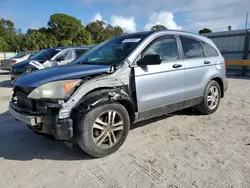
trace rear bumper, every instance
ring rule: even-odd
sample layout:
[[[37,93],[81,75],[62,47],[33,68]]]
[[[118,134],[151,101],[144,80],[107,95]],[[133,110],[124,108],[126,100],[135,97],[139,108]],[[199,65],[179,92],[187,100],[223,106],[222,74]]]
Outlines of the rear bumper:
[[[1,64],[3,65],[0,65],[0,69],[2,70],[6,70],[10,71],[11,70],[11,66],[5,65]]]

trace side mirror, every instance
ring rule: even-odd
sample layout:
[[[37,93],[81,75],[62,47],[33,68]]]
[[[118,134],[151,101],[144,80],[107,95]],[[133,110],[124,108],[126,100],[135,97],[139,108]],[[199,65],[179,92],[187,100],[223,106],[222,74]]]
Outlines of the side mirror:
[[[140,59],[137,63],[138,66],[153,65],[157,65],[161,64],[162,60],[160,56],[161,55],[148,55],[144,56],[144,58]]]

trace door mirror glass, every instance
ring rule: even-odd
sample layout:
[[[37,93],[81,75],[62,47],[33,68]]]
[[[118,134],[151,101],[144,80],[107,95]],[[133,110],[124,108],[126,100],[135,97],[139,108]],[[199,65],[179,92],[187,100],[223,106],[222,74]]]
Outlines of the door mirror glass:
[[[161,55],[147,55],[145,56],[137,62],[138,67],[139,66],[148,65],[157,65],[161,64],[162,60],[160,56]]]

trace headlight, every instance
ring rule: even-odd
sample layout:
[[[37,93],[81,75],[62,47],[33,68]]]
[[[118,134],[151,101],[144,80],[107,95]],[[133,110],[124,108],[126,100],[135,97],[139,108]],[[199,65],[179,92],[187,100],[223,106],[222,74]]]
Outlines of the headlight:
[[[60,81],[52,82],[45,84],[33,90],[28,96],[28,98],[36,99],[40,99],[44,98],[49,99],[64,99],[66,96],[68,94],[75,88],[77,84],[79,84],[81,80],[63,80],[65,81]]]

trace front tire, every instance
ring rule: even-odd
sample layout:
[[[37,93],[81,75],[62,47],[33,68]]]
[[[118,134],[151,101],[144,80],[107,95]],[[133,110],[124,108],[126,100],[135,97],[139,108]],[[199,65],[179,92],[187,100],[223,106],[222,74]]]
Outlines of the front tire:
[[[218,108],[220,103],[221,95],[221,90],[220,86],[217,81],[211,80],[208,84],[206,90],[205,89],[205,94],[202,102],[197,106],[197,110],[201,112],[202,114],[207,115],[214,113]]]
[[[97,157],[103,157],[115,152],[120,148],[125,141],[127,136],[130,129],[130,122],[129,115],[125,107],[120,104],[116,103],[112,103],[110,104],[105,104],[101,106],[96,107],[86,113],[78,122],[78,126],[80,133],[80,137],[78,141],[78,145],[87,153],[92,156]]]

